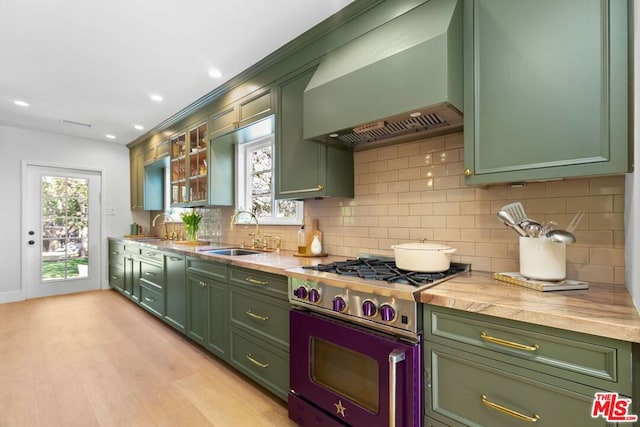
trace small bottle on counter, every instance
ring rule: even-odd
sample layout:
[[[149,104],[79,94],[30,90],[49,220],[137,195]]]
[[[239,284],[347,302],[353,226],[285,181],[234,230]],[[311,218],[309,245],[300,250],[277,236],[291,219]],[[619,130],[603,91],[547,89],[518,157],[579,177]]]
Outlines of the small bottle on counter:
[[[314,255],[318,255],[322,253],[322,245],[319,239],[318,233],[313,236],[313,240],[310,247],[311,251]]]
[[[297,238],[298,253],[301,254],[306,254],[307,251],[306,234],[304,229],[305,227],[303,223],[298,233]]]

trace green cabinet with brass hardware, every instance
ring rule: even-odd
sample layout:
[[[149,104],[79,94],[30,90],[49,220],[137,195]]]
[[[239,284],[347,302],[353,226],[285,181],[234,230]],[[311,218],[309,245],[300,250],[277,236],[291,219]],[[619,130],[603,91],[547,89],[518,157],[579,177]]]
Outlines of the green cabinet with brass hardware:
[[[464,0],[464,103],[465,137],[464,152],[466,184],[488,184],[629,172],[630,144],[628,114],[630,88],[628,46],[628,0],[548,0],[544,1],[508,0]]]
[[[354,197],[354,184],[353,153],[351,149],[323,144],[303,139],[303,97],[304,91],[313,74],[315,67],[308,67],[297,74],[283,78],[277,84],[275,159],[275,185],[276,199],[300,199],[320,197]]]
[[[125,275],[124,270],[125,259],[124,248],[124,243],[113,241],[109,241],[109,286],[121,292],[124,292],[124,280]]]
[[[289,389],[289,306],[287,296],[288,283],[287,277],[233,266],[229,266],[229,317],[228,321],[230,346],[229,355],[231,364],[282,399],[286,401]]]
[[[424,309],[425,350],[425,399],[426,425],[466,426],[471,425],[512,426],[525,421],[544,426],[571,425],[598,426],[608,425],[603,418],[591,418],[591,409],[595,393],[605,391],[618,393],[622,396],[632,396],[632,348],[631,343],[451,309],[426,305]]]
[[[145,150],[144,146],[140,145],[131,148],[130,153],[130,205],[132,210],[140,210],[144,209],[144,166]]]
[[[212,139],[229,133],[267,117],[273,113],[273,97],[270,87],[265,87],[255,91],[235,102],[213,113],[209,117],[209,138]]]
[[[195,341],[206,348],[214,354],[224,360],[228,360],[228,339],[227,320],[228,290],[227,283],[226,264],[203,260],[192,257],[187,257],[187,271],[186,278],[188,294],[187,305],[187,335]]]
[[[165,277],[165,285],[164,289],[165,301],[164,319],[167,323],[181,332],[186,334],[187,310],[186,267],[186,257],[181,254],[166,252],[163,255],[164,259]]]
[[[153,314],[162,318],[164,315],[164,297],[165,275],[163,253],[157,250],[143,247],[140,250],[139,262],[140,274],[139,278],[140,292],[140,297],[139,302],[141,306]]]

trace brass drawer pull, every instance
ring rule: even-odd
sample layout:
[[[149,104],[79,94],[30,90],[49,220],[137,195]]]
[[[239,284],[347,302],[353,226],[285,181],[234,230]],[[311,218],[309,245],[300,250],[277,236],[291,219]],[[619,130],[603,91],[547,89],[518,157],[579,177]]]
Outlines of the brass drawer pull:
[[[513,410],[489,401],[485,395],[481,395],[481,400],[483,404],[491,408],[516,418],[523,421],[535,423],[540,419],[540,415],[534,414],[532,417],[525,415]]]
[[[269,317],[268,316],[264,316],[253,313],[251,310],[247,310],[246,313],[249,316],[253,318],[258,320],[265,321],[269,319]]]
[[[270,366],[269,365],[268,363],[263,363],[255,359],[251,354],[247,354],[246,357],[247,359],[255,365],[262,368],[266,368]]]
[[[149,276],[156,276],[156,273],[150,272],[144,272],[144,275]]]
[[[290,190],[286,191],[281,191],[280,194],[291,194],[295,193],[312,192],[319,192],[323,190],[324,186],[320,183],[317,187],[305,189]]]
[[[181,261],[184,259],[177,257],[170,257],[168,258],[172,261]]]
[[[269,282],[267,281],[260,281],[249,276],[245,278],[246,281],[251,283],[254,284],[264,286],[268,286]]]
[[[488,335],[483,331],[480,335],[481,339],[489,342],[508,347],[526,351],[536,351],[540,348],[536,343],[532,346],[522,344],[506,340],[494,337]]]
[[[155,299],[147,296],[144,297],[145,301],[150,302],[155,302]]]
[[[158,255],[157,253],[146,253],[145,256],[152,257],[154,257]]]
[[[205,282],[200,281],[199,284],[201,287],[206,287],[207,285],[207,283]]]
[[[111,276],[111,279],[114,280],[115,280],[119,278],[116,276]]]

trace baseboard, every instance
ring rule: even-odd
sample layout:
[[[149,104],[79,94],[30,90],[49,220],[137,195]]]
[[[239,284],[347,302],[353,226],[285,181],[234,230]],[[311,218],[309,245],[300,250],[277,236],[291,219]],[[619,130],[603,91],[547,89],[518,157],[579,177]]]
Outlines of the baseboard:
[[[0,292],[0,304],[5,303],[21,301],[25,300],[25,296],[22,290],[16,290],[12,291]]]

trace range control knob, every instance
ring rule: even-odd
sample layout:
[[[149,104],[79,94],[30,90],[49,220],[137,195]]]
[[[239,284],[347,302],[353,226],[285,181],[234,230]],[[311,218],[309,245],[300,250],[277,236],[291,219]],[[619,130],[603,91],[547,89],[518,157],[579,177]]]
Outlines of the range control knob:
[[[310,291],[309,289],[309,295],[308,295],[310,303],[311,302],[316,303],[320,301],[321,297],[320,291],[318,289],[314,288],[313,287]]]
[[[334,296],[332,307],[333,305],[333,310],[337,312],[345,312],[347,308],[347,303],[343,296],[337,296],[335,298]]]
[[[390,304],[386,303],[380,305],[380,312],[382,320],[388,322],[393,322],[396,318],[396,310]]]
[[[304,300],[306,300],[308,296],[308,292],[306,287],[302,286],[299,286],[298,288],[294,290],[294,294],[296,298]]]
[[[362,304],[362,308],[364,316],[369,317],[374,317],[377,313],[377,307],[375,303],[373,301],[369,300],[365,300]]]

